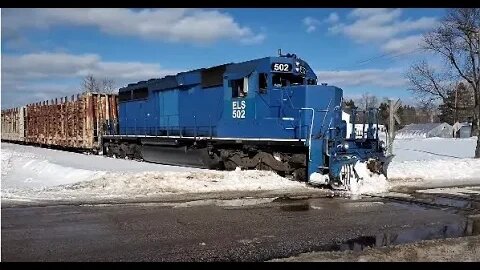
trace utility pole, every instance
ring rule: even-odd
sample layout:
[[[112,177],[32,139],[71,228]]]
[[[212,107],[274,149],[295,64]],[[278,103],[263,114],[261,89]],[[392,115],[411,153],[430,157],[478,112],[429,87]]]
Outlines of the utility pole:
[[[396,113],[399,108],[401,104],[400,99],[398,99],[394,104],[392,100],[387,101],[389,102],[389,121],[388,134],[389,132],[388,141],[388,155],[393,155],[393,143],[395,136],[395,123],[396,121],[399,125],[400,124],[400,120],[397,114]]]
[[[457,122],[458,116],[457,102],[458,96],[458,86],[456,86],[455,89],[455,110],[454,119],[453,123],[455,124]]]

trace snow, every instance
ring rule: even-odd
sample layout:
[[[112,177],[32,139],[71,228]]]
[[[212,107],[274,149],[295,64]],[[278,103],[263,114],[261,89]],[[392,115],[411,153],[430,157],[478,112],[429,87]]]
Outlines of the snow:
[[[33,147],[2,143],[2,200],[21,200],[26,201],[49,200],[89,200],[154,197],[169,194],[203,193],[228,191],[289,190],[308,189],[305,183],[288,180],[272,172],[262,171],[217,171],[193,168],[171,166],[81,154]]]
[[[389,183],[384,175],[380,175],[374,174],[367,168],[366,163],[362,162],[358,162],[355,165],[355,169],[361,179],[362,180],[356,181],[351,181],[351,194],[368,194],[383,193],[388,191],[389,187]]]
[[[2,143],[1,156],[1,175],[2,200],[29,201],[54,200],[84,200],[150,198],[166,195],[236,191],[289,191],[314,189],[305,184],[281,177],[274,173],[263,171],[219,171],[164,165],[127,160],[19,145]],[[387,180],[383,175],[370,174],[364,163],[359,162],[354,167],[361,178],[360,182],[351,181],[351,194],[363,194],[386,193],[402,186],[423,188],[448,187],[463,185],[480,185],[480,159],[473,159],[476,142],[476,137],[459,139],[449,138],[431,138],[395,139],[393,148],[395,156],[389,167]],[[324,181],[321,177],[317,181]]]
[[[447,160],[444,159],[440,160],[412,161],[394,162],[389,169],[389,178],[396,179],[422,179],[426,180],[445,179],[457,180],[480,177],[480,160],[472,159],[463,159],[459,160],[457,159]]]
[[[463,185],[480,185],[480,159],[473,159],[477,141],[477,137],[469,138],[426,138],[404,139],[395,139],[393,149],[395,155],[388,169],[388,180],[390,189],[400,186],[433,187]]]
[[[405,139],[395,138],[393,148],[393,149],[395,155],[394,162],[427,160],[449,160],[456,159],[473,158],[477,141],[477,137],[465,138],[443,138],[434,137],[430,138],[421,138]]]
[[[395,157],[393,159],[388,168],[388,179],[381,175],[372,174],[366,167],[365,163],[359,162],[354,166],[361,179],[359,182],[351,181],[351,194],[373,194],[384,193],[402,186],[422,188],[446,186],[473,185],[480,185],[480,159],[473,159],[477,141],[476,137],[458,139],[454,138],[425,138],[403,139],[395,139],[393,148]]]

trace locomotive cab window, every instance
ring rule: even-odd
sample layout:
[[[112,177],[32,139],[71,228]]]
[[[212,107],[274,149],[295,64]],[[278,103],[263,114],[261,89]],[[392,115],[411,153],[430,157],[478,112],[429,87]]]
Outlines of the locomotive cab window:
[[[317,84],[317,80],[315,79],[308,79],[307,82],[308,85],[316,85]]]
[[[267,85],[268,79],[268,78],[266,73],[259,73],[258,81],[259,83],[259,92],[261,93],[265,93],[267,92],[267,88],[268,84]]]
[[[303,77],[292,74],[274,74],[272,77],[272,82],[275,87],[283,87],[288,86],[303,85],[304,83],[304,79]]]
[[[248,77],[246,77],[239,79],[230,81],[230,85],[232,90],[232,97],[235,98],[241,98],[247,96],[248,90]]]

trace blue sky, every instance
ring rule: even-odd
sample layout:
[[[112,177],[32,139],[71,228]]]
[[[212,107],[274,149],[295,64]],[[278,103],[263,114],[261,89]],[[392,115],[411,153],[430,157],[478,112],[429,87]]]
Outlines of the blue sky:
[[[310,64],[319,77],[319,81],[336,85],[344,90],[345,96],[355,98],[366,92],[382,97],[399,97],[408,102],[415,102],[407,90],[408,84],[403,75],[410,64],[430,56],[419,50],[422,40],[422,34],[434,28],[446,10],[441,9],[320,9],[267,8],[245,9],[156,9],[152,10],[102,9],[1,9],[1,30],[2,76],[1,103],[4,108],[78,93],[82,77],[88,74],[115,79],[117,87],[136,81],[159,77],[191,69],[276,55],[279,48],[284,52],[295,53]]]

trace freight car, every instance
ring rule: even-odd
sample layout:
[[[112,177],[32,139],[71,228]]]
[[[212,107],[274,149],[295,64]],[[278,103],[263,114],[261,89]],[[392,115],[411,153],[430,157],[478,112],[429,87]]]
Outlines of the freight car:
[[[280,54],[276,57],[267,57],[239,63],[231,63],[184,72],[162,78],[138,82],[119,89],[119,109],[118,124],[108,129],[108,133],[102,137],[103,154],[110,156],[137,158],[152,162],[176,165],[186,165],[206,168],[232,170],[238,167],[249,169],[272,170],[283,176],[290,176],[299,180],[307,180],[314,177],[334,186],[349,187],[351,177],[359,179],[354,166],[357,162],[365,162],[372,172],[385,174],[391,157],[387,157],[376,132],[378,125],[376,108],[361,112],[367,115],[367,129],[359,140],[352,134],[346,135],[346,122],[342,120],[342,104],[343,90],[335,86],[317,83],[317,77],[307,62],[293,54]],[[355,125],[355,111],[351,123]]]
[[[2,141],[22,142],[21,143],[25,142],[26,130],[25,126],[26,106],[4,110],[2,110],[1,115],[1,137]]]
[[[81,95],[74,95],[69,99],[65,97],[48,101],[34,103],[22,107],[4,110],[1,112],[2,127],[1,140],[5,141],[69,149],[97,152],[102,149],[101,144],[101,135],[105,133],[104,129],[107,123],[112,121],[115,122],[118,114],[117,109],[117,94],[85,93]]]

